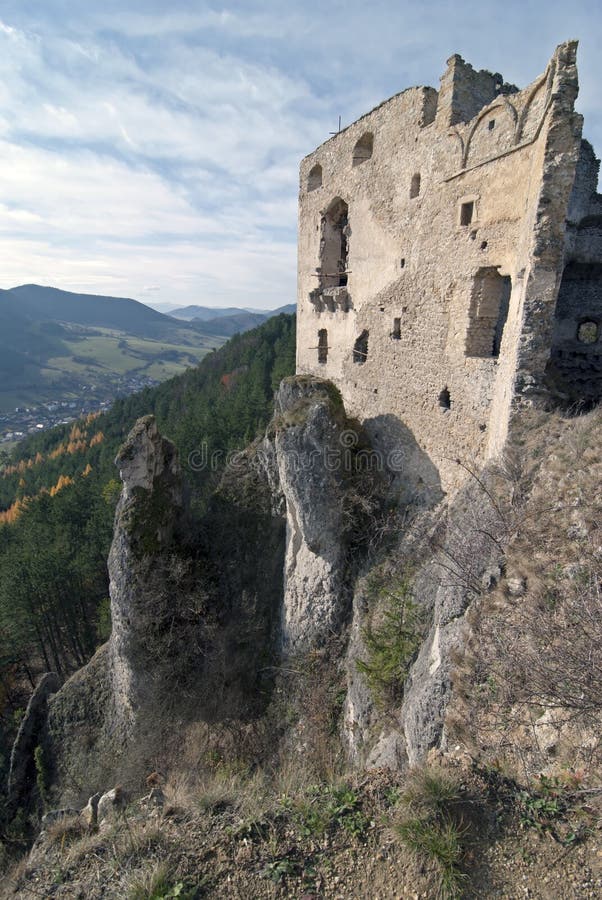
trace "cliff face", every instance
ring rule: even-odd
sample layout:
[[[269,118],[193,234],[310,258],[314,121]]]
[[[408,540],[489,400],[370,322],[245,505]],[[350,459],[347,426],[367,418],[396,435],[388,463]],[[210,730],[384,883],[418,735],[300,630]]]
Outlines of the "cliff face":
[[[117,725],[126,733],[132,732],[138,709],[153,702],[152,692],[153,678],[149,672],[153,651],[159,651],[162,637],[177,614],[176,600],[165,577],[157,578],[157,563],[171,543],[182,506],[181,474],[176,451],[172,443],[159,435],[154,418],[149,416],[138,421],[120,450],[116,460],[123,486],[116,513],[114,537],[108,560],[110,583],[112,630],[109,646],[109,659]]]
[[[174,533],[182,512],[181,477],[174,445],[159,435],[153,416],[139,420],[116,458],[123,486],[115,517],[114,536],[109,557],[112,628],[111,637],[87,665],[75,674],[49,701],[47,722],[43,737],[58,802],[78,802],[114,779],[123,768],[139,735],[157,716],[165,692],[164,671],[175,668],[182,649],[172,639],[172,628],[178,631],[185,581],[172,553]]]
[[[260,716],[269,700],[270,653],[278,639],[284,550],[284,519],[274,447],[270,441],[259,442],[238,455],[224,475],[202,523],[196,523],[194,537],[182,506],[181,473],[174,445],[159,434],[153,416],[137,421],[116,459],[123,486],[116,512],[114,536],[109,556],[112,630],[109,642],[50,699],[46,726],[36,720],[36,734],[29,751],[42,739],[47,747],[56,802],[73,804],[114,782],[133,783],[174,740],[174,721],[212,723],[218,730],[226,721],[249,722]]]
[[[291,378],[283,382],[276,396],[274,441],[280,486],[286,504],[287,530],[281,640],[283,651],[287,654],[305,649],[324,641],[327,636],[339,630],[348,599],[345,585],[346,547],[345,497],[351,465],[349,450],[356,440],[354,432],[349,429],[340,397],[329,383],[316,378]]]
[[[502,521],[485,482],[476,477],[451,505],[392,507],[388,482],[404,479],[404,472],[387,473],[382,456],[371,450],[358,426],[348,420],[338,391],[324,379],[300,375],[283,381],[276,398],[274,418],[265,436],[230,461],[205,515],[192,534],[182,503],[181,474],[174,446],[159,434],[152,416],[138,421],[116,459],[123,485],[109,560],[113,630],[108,644],[49,701],[46,735],[57,798],[71,803],[116,781],[136,780],[158,753],[172,753],[176,720],[180,738],[194,726],[202,729],[205,748],[217,746],[232,728],[254,738],[256,759],[268,759],[281,747],[302,749],[322,729],[338,755],[343,745],[349,761],[359,767],[414,765],[445,740],[444,719],[450,696],[452,657],[460,645],[465,614],[489,569],[495,569],[504,538]],[[402,577],[410,587],[412,623],[402,668],[396,668],[397,688],[383,707],[366,671],[379,667],[390,648],[370,645],[382,622],[395,623],[389,605],[391,589]],[[385,588],[375,596],[368,586],[377,578]]]

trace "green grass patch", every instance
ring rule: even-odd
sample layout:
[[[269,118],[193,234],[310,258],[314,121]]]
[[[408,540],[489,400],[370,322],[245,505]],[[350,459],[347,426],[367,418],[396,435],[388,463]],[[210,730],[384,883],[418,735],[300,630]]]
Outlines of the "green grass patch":
[[[363,811],[359,795],[350,786],[344,785],[319,785],[310,787],[305,794],[293,801],[285,799],[282,806],[289,809],[301,837],[320,837],[337,828],[342,828],[355,838],[362,838],[370,827],[370,820]]]
[[[465,820],[464,808],[467,798],[463,796],[459,782],[453,775],[438,767],[426,767],[412,771],[396,811],[397,818],[394,829],[403,845],[412,852],[420,864],[432,874],[436,883],[436,896],[453,900],[462,896],[467,878],[463,865],[467,852],[471,829],[470,822]]]

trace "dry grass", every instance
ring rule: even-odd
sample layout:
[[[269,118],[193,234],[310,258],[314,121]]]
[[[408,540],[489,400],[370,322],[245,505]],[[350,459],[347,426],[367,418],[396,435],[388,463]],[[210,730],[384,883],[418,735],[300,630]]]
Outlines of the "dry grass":
[[[469,616],[471,631],[462,654],[456,658],[453,699],[446,725],[454,739],[464,741],[472,752],[511,769],[521,777],[527,779],[539,771],[558,771],[564,766],[581,766],[594,776],[602,763],[599,735],[602,723],[602,537],[600,526],[602,519],[602,412],[601,408],[581,417],[568,420],[552,417],[548,422],[534,415],[524,428],[521,446],[523,464],[516,478],[516,492],[522,502],[517,506],[513,532],[506,550],[505,576],[495,590],[477,600]]]
[[[172,882],[170,866],[167,862],[158,862],[146,867],[142,870],[131,874],[125,881],[124,887],[128,900],[160,900],[166,896],[172,887]]]
[[[87,834],[87,827],[78,816],[63,816],[49,826],[46,830],[46,840],[51,845],[57,845],[62,848],[79,840]]]

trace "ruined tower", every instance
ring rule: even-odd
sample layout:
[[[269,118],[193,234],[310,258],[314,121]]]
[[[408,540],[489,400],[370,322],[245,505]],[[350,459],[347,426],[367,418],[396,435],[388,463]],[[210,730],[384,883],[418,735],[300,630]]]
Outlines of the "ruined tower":
[[[300,182],[297,371],[325,376],[338,384],[349,412],[361,420],[384,455],[401,454],[415,475],[412,490],[431,490],[434,470],[444,490],[455,490],[464,475],[455,459],[478,464],[498,454],[505,444],[516,408],[554,395],[565,403],[596,403],[602,391],[602,198],[597,192],[598,160],[581,136],[582,117],[573,110],[577,94],[576,41],[558,46],[544,74],[523,90],[504,83],[502,75],[475,70],[457,54],[449,60],[438,91],[428,87],[410,88],[388,100],[327,141],[301,162]]]

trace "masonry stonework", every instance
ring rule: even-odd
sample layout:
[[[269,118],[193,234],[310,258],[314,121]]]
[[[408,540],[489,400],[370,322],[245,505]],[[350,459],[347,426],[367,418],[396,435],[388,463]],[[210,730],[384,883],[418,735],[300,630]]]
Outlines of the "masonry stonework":
[[[590,404],[600,399],[602,379],[602,198],[597,192],[598,163],[589,144],[581,139],[582,119],[573,109],[577,94],[576,41],[559,45],[544,74],[522,91],[504,82],[501,75],[475,70],[457,55],[450,58],[438,92],[428,87],[411,88],[391,98],[336,135],[303,160],[300,171],[297,371],[333,379],[341,391],[349,414],[362,420],[377,448],[396,461],[391,476],[404,500],[430,499],[459,487],[465,470],[456,461],[476,465],[498,454],[505,444],[514,413],[522,406],[555,397],[569,403]]]

